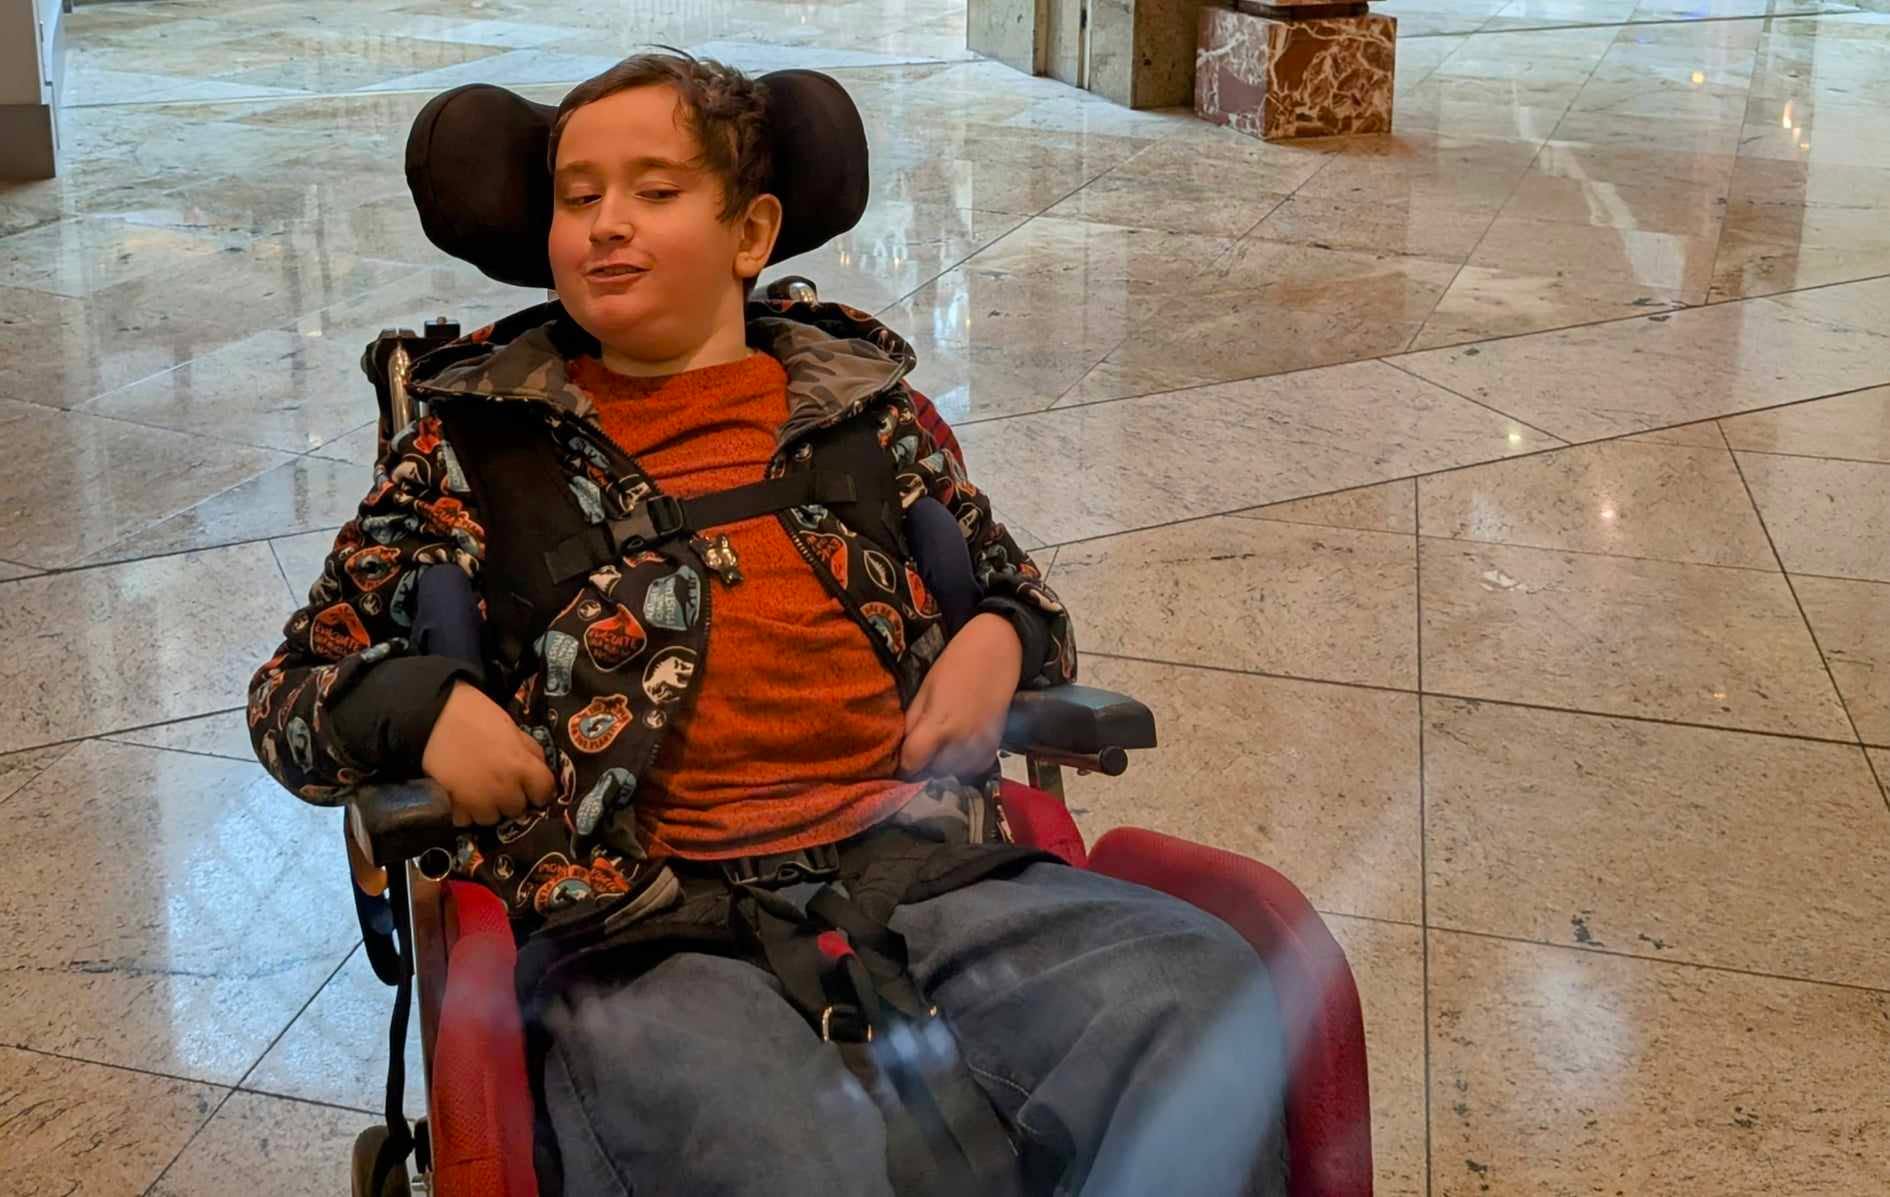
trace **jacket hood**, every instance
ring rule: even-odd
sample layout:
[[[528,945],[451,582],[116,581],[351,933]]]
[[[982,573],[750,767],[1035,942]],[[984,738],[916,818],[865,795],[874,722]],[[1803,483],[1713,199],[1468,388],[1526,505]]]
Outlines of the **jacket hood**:
[[[796,304],[756,301],[747,306],[747,343],[779,359],[788,375],[789,416],[779,435],[783,444],[806,431],[845,419],[900,382],[916,365],[916,354],[904,339],[866,313],[836,303]],[[414,366],[411,386],[431,399],[485,398],[542,402],[584,419],[594,415],[590,397],[568,377],[569,361],[600,353],[598,342],[576,324],[557,301],[522,310],[422,357]]]

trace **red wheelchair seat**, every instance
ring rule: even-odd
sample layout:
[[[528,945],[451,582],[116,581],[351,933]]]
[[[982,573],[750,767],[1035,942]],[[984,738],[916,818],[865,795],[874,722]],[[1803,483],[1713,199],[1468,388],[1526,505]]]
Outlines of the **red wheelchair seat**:
[[[1089,852],[1065,806],[1049,794],[1006,781],[999,799],[1013,838],[1058,855],[1072,864],[1166,892],[1217,915],[1244,935],[1267,963],[1288,1026],[1290,1071],[1285,1112],[1292,1197],[1369,1197],[1372,1191],[1369,1101],[1362,1019],[1356,987],[1342,951],[1303,895],[1279,873],[1253,860],[1155,832],[1124,827],[1105,834]],[[480,886],[455,882],[443,886],[448,963],[433,1054],[429,1119],[436,1197],[537,1197],[532,1161],[533,1110],[524,1061],[523,1028],[513,989],[514,948],[502,902]]]

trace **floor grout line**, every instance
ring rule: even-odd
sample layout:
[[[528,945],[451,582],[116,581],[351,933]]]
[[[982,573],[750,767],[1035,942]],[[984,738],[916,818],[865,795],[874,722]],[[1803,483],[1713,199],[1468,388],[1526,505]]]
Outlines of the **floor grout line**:
[[[1764,979],[1794,984],[1839,989],[1866,993],[1890,995],[1890,986],[1874,986],[1861,983],[1822,979],[1741,967],[1641,954],[1620,949],[1562,943],[1503,933],[1448,926],[1438,926],[1425,929],[1426,939],[1432,934],[1455,935],[1542,948],[1578,955],[1594,955],[1629,960],[1678,969],[1692,969]]]
[[[76,747],[92,741],[110,741],[117,737],[133,733],[167,727],[210,717],[246,711],[246,706],[234,706],[137,726],[98,732],[88,735],[44,742],[40,744],[23,746],[0,754],[0,758],[26,752],[39,751],[59,747]]]
[[[1639,21],[1599,22],[1492,29],[1485,24],[1473,30],[1453,31],[1400,35],[1399,41],[1503,36],[1510,34],[1567,32],[1601,29],[1616,29],[1625,30],[1651,26],[1700,25],[1749,21],[1820,20],[1866,15],[1855,10],[1837,9],[1821,9],[1802,12],[1665,18]]]
[[[1488,696],[1432,690],[1418,690],[1389,685],[1342,680],[1281,672],[1149,657],[1092,649],[1084,651],[1085,659],[1104,660],[1347,689],[1489,706],[1506,707],[1588,718],[1610,720],[1848,748],[1878,747],[1857,739],[1846,739],[1792,732],[1727,725]]]
[[[342,525],[327,527],[284,531],[270,535],[249,537],[201,545],[165,550],[144,555],[116,559],[109,561],[54,567],[30,576],[0,581],[0,587],[24,582],[39,581],[54,577],[62,577],[175,557],[259,544],[268,545],[275,540],[317,533],[335,533]]]
[[[241,1087],[154,1069],[33,1047],[18,1043],[5,1043],[0,1046],[25,1053],[98,1068],[119,1071],[213,1089],[223,1089],[344,1112],[379,1116],[379,1112],[373,1109],[268,1090]],[[1348,918],[1365,916],[1339,915]]]

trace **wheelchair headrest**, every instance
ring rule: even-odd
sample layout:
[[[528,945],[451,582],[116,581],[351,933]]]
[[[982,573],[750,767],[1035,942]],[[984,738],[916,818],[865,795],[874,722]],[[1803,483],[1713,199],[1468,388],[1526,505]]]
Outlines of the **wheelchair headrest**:
[[[406,174],[425,234],[438,248],[477,267],[491,278],[513,285],[550,289],[553,285],[546,249],[552,210],[552,180],[546,152],[557,109],[493,85],[477,84],[451,89],[430,101],[415,120],[407,145]],[[764,75],[775,173],[769,189],[783,203],[783,222],[771,262],[806,253],[854,227],[867,203],[868,153],[864,127],[853,101],[832,77],[806,70],[785,70]]]

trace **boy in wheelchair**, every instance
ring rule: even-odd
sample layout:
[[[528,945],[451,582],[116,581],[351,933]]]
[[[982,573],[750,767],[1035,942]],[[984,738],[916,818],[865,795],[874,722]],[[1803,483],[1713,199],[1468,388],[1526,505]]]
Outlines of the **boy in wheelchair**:
[[[399,433],[279,650],[251,682],[249,719],[258,756],[283,785],[312,803],[339,803],[362,784],[424,774],[445,788],[458,827],[452,870],[497,892],[512,911],[540,1105],[539,1169],[547,1190],[589,1194],[1284,1193],[1282,1026],[1264,966],[1232,929],[1183,902],[1007,844],[986,787],[1013,692],[1074,680],[1069,617],[977,489],[920,424],[907,383],[911,348],[869,316],[834,304],[749,302],[751,286],[799,215],[776,194],[790,91],[678,55],[629,58],[567,96],[552,127],[549,265],[560,302],[527,310],[422,358],[410,383],[430,413]],[[478,587],[485,634],[480,663],[416,652],[414,622],[421,574],[456,564]],[[951,589],[957,570],[975,580],[974,610],[948,619],[933,591]]]

